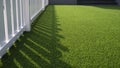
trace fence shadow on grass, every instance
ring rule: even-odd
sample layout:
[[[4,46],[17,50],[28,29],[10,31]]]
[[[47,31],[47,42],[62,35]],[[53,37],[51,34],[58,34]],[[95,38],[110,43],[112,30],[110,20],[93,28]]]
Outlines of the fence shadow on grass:
[[[55,14],[54,6],[51,6],[47,7],[46,11],[36,19],[32,25],[32,28],[31,32],[25,32],[16,42],[10,49],[6,55],[1,59],[2,64],[2,68],[19,68],[17,67],[22,68],[71,68],[71,66],[63,61],[59,59],[61,58],[59,57],[62,57],[62,52],[67,52],[69,51],[67,47],[63,46],[64,45],[60,43],[61,38],[62,39],[66,39],[61,35],[58,33],[63,30],[59,29],[61,28],[57,28],[61,25],[59,24],[58,23],[58,19]]]

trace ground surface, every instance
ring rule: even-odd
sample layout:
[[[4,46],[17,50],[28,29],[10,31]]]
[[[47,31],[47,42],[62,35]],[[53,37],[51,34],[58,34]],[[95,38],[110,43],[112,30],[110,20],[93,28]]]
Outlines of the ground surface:
[[[41,15],[38,18],[33,24],[32,27],[32,31],[27,33],[27,32],[22,35],[16,42],[10,50],[0,61],[0,66],[3,68],[54,68],[119,68],[120,66],[120,7],[118,6],[71,6],[65,5],[61,6],[57,5],[58,6],[48,6],[45,12]]]

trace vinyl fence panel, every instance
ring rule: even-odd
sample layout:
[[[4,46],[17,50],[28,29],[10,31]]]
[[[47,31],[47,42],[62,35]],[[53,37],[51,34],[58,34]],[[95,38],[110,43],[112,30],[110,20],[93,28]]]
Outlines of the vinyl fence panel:
[[[35,19],[38,15],[40,13],[44,10],[46,5],[48,5],[45,3],[49,1],[43,0],[0,0],[0,57],[1,57],[6,53],[7,49],[9,49],[12,45],[19,37],[24,31],[30,31],[31,27],[31,23],[33,19]]]

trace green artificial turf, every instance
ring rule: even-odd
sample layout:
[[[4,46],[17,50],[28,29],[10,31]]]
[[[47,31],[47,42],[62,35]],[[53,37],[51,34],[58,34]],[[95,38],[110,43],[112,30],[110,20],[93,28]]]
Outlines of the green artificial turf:
[[[120,7],[118,6],[89,6],[61,5],[56,5],[54,6],[52,5],[47,7],[46,11],[36,19],[32,25],[32,28],[31,32],[25,32],[16,42],[11,48],[8,52],[0,61],[0,66],[3,68],[120,68]]]

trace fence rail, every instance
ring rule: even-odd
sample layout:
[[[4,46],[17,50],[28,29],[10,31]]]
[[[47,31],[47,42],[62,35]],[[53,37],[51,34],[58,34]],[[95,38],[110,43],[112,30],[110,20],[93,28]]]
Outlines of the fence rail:
[[[0,57],[1,57],[5,54],[7,49],[9,49],[16,40],[17,39],[18,39],[21,34],[25,31],[30,31],[31,23],[32,20],[36,17],[38,13],[42,12],[48,4],[48,0],[0,0]]]

